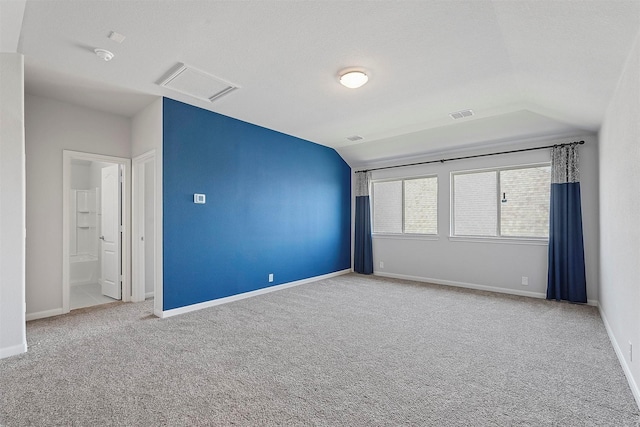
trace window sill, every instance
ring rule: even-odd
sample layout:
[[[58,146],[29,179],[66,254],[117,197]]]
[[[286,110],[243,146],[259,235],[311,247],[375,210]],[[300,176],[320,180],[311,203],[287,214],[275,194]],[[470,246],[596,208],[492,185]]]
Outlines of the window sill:
[[[416,240],[431,241],[435,241],[439,240],[439,235],[411,234],[372,234],[372,239],[382,239],[405,240]]]
[[[499,244],[531,245],[540,246],[548,246],[548,239],[524,238],[517,238],[495,237],[483,237],[461,236],[449,236],[449,241],[456,242],[488,243]]]

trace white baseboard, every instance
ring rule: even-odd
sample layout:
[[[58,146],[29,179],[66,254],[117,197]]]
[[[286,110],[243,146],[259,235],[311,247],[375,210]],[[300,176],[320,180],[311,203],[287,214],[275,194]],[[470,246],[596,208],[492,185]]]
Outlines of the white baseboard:
[[[98,283],[98,280],[84,280],[82,281],[74,281],[69,283],[69,285],[70,287],[87,285],[92,284]]]
[[[500,293],[521,296],[543,299],[546,299],[546,294],[541,292],[536,292],[513,289],[496,287],[470,283],[430,278],[383,272],[378,271],[374,271],[373,275],[377,276],[393,278],[404,280],[408,280],[450,286]],[[588,300],[587,305],[598,306],[598,300]]]
[[[546,294],[537,292],[526,291],[511,289],[495,287],[477,284],[453,281],[429,278],[399,274],[374,271],[374,275],[384,277],[430,283],[449,286],[460,287],[470,289],[515,295],[542,299],[546,298]]]
[[[64,312],[62,308],[57,308],[59,309],[55,309],[38,312],[32,313],[27,313],[26,316],[26,321],[29,321],[43,318],[55,316],[64,314]]]
[[[633,395],[637,405],[640,409],[640,390],[633,376],[630,368],[625,358],[622,350],[613,333],[606,316],[600,305],[599,309],[600,315],[603,321],[608,336],[620,363]]]
[[[24,342],[20,344],[15,346],[0,348],[0,359],[1,359],[5,358],[24,353],[27,351],[27,344],[28,343]]]
[[[154,292],[153,291],[145,293],[145,299],[148,299],[154,297]]]
[[[352,273],[352,269],[346,269],[340,271],[310,278],[269,287],[231,296],[208,301],[174,309],[161,311],[154,310],[154,314],[158,317],[165,318],[194,311],[244,299],[292,287],[314,282],[345,274]]]

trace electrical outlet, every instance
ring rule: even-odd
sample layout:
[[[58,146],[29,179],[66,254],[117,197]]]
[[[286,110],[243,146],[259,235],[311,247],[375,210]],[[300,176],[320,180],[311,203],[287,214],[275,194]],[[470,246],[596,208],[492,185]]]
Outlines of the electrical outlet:
[[[380,269],[384,269],[384,262],[382,261],[379,262],[379,267]]]
[[[631,341],[629,341],[629,361],[632,362],[633,360],[633,347]]]
[[[526,276],[522,276],[521,283],[524,286],[528,286],[529,282],[528,277]]]
[[[268,282],[270,282],[270,283],[274,281],[274,274],[272,273],[271,272],[268,276]]]

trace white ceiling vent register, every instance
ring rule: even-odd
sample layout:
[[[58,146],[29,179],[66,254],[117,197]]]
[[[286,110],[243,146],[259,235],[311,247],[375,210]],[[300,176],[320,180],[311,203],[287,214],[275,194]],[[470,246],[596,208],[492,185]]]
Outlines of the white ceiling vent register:
[[[362,136],[358,135],[355,135],[347,137],[348,140],[353,142],[358,141],[364,139]]]
[[[455,112],[449,113],[449,116],[454,119],[459,119],[472,116],[474,114],[472,110],[466,109],[468,110],[463,110]]]
[[[200,99],[212,102],[229,93],[237,89],[238,86],[207,73],[181,63],[179,63],[175,70],[170,72],[169,76],[160,83],[160,86]]]

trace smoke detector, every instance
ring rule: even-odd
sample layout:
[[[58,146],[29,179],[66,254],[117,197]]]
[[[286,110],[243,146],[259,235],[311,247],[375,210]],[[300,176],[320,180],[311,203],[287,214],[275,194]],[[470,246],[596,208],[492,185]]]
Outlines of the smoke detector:
[[[113,59],[115,55],[111,52],[107,50],[99,48],[95,48],[97,49],[94,49],[95,54],[101,59],[107,62]]]

